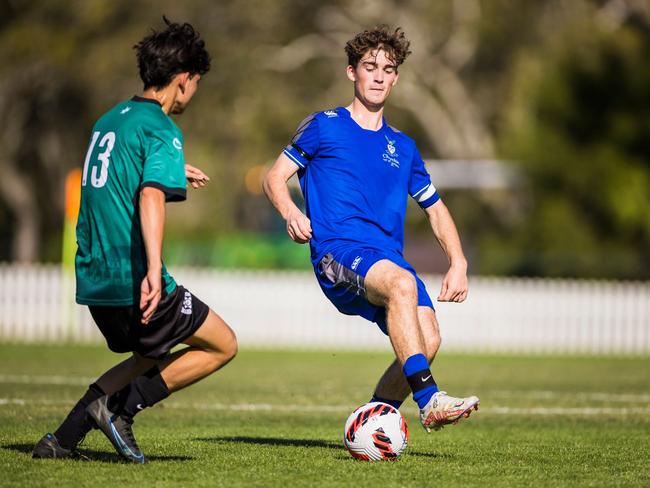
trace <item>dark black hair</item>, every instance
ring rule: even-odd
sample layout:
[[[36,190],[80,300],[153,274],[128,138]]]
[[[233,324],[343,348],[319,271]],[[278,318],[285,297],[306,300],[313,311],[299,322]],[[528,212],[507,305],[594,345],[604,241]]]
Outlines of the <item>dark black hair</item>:
[[[163,20],[167,26],[165,30],[159,32],[154,30],[151,35],[147,36],[134,46],[137,53],[137,58],[140,76],[144,84],[144,90],[152,87],[157,88],[162,88],[168,85],[176,74],[186,72],[203,75],[210,70],[210,57],[204,46],[204,42],[191,24],[187,23],[180,24],[171,22],[163,15]]]

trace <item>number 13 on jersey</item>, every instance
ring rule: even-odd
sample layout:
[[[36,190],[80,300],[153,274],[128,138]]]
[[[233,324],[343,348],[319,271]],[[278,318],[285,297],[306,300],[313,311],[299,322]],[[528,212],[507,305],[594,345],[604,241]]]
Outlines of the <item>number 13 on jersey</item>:
[[[110,162],[110,157],[115,141],[115,132],[106,132],[100,140],[100,131],[94,131],[85,159],[82,180],[82,185],[86,187],[89,167],[92,166],[91,177],[91,183],[93,187],[100,188],[106,184],[108,176],[108,170]],[[91,161],[94,148],[97,142],[99,138],[98,148],[104,151],[97,155],[96,160]]]

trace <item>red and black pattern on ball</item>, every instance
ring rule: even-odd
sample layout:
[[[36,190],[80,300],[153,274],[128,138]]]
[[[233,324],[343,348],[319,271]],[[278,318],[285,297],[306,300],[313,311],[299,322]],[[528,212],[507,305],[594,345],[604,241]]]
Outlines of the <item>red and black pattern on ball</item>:
[[[370,457],[366,454],[350,450],[350,454],[356,459],[358,459],[366,461],[370,461]]]
[[[391,439],[387,436],[382,428],[378,428],[372,435],[374,446],[378,449],[380,454],[384,460],[393,460],[397,458],[397,454],[393,451]]]
[[[358,414],[354,421],[351,424],[346,433],[346,439],[350,442],[354,442],[356,431],[367,422],[370,418],[378,415],[381,416],[396,411],[395,408],[387,404],[380,404],[370,409],[366,410]]]
[[[404,440],[407,441],[409,436],[408,427],[405,419],[403,418],[402,417],[400,424],[400,428],[402,432]]]

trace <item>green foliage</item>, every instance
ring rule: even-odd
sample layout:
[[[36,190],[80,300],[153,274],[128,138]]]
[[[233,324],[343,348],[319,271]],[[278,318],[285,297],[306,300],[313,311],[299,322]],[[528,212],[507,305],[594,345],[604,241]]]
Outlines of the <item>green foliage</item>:
[[[461,88],[472,96],[478,115],[499,145],[497,157],[513,161],[523,175],[520,194],[454,191],[439,188],[457,221],[474,273],[650,279],[650,162],[650,65],[647,16],[628,14],[621,25],[605,28],[599,23],[606,9],[603,2],[545,0],[532,2],[490,1],[472,2],[382,1],[361,6],[345,1],[292,0],[214,1],[45,0],[37,2],[8,1],[0,22],[0,99],[7,103],[0,112],[0,137],[18,146],[11,155],[5,142],[0,147],[0,170],[15,169],[35,211],[10,201],[0,188],[0,260],[12,259],[21,219],[37,228],[38,258],[55,261],[60,256],[63,180],[68,169],[81,166],[93,121],[115,103],[141,91],[132,46],[152,28],[161,28],[163,12],[175,21],[191,21],[203,35],[214,64],[186,113],[175,119],[186,136],[186,160],[206,171],[213,178],[207,189],[191,193],[188,203],[169,206],[166,247],[173,263],[265,267],[308,267],[305,250],[288,242],[283,224],[249,178],[251,169],[271,164],[305,114],[347,102],[353,94],[344,74],[343,42],[356,28],[378,22],[400,22],[412,38],[414,54],[404,67],[402,78],[424,84],[424,93],[436,92],[434,81],[457,75],[447,96],[456,96]],[[445,156],[429,135],[427,124],[400,105],[388,106],[389,121],[416,138],[424,157]],[[277,68],[282,48],[319,34],[319,51],[291,68]],[[432,241],[430,230],[419,212],[412,212],[406,225],[423,243]],[[434,69],[421,80],[413,68],[434,59],[447,62],[447,73]],[[216,236],[265,235],[231,243]],[[631,2],[608,2],[616,9]],[[458,127],[471,119],[458,119]],[[398,9],[399,16],[385,14]]]
[[[517,215],[500,230],[484,237],[481,243],[481,271],[527,275],[569,276],[650,279],[650,109],[650,64],[650,40],[646,31],[629,27],[614,35],[581,26],[573,26],[552,40],[537,53],[528,51],[522,56],[501,140],[503,157],[515,162],[524,179]]]
[[[260,269],[311,269],[309,246],[296,244],[287,237],[283,236],[266,236],[262,234],[247,233],[245,234],[235,234],[222,237],[208,236],[201,240],[194,239],[190,240],[172,239],[165,249],[165,261],[170,265],[208,266],[228,269],[237,268]]]

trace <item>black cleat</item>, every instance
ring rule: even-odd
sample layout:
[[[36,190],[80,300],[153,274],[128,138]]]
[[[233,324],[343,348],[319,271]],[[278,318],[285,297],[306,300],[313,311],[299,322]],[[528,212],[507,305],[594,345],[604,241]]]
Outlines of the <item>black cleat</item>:
[[[57,438],[52,433],[48,433],[35,445],[31,456],[36,459],[61,459],[65,458],[72,459],[88,459],[81,454],[75,449],[68,449],[61,446]]]
[[[135,439],[131,428],[133,421],[132,419],[118,415],[110,411],[107,404],[108,400],[108,396],[104,395],[88,405],[86,411],[93,420],[99,429],[106,435],[117,451],[124,459],[136,463],[143,464],[148,462],[144,455],[140,450]]]

